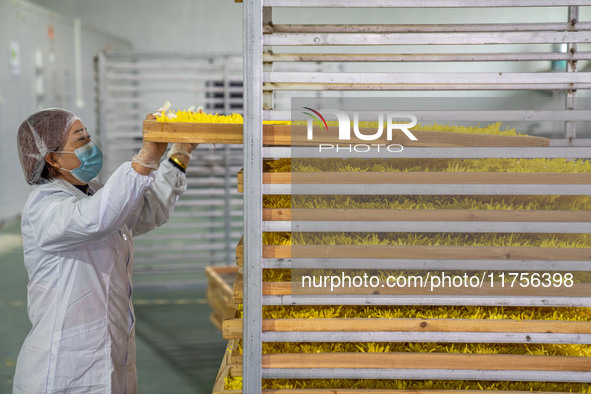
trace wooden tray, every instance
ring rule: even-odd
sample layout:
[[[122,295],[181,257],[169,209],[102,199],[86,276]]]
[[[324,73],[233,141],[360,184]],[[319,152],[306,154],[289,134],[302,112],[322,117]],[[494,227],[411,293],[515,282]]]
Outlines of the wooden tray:
[[[280,354],[262,354],[262,367],[270,369],[281,368],[308,368],[323,369],[337,368],[364,369],[368,368],[377,369],[427,369],[438,370],[507,371],[517,370],[538,371],[566,371],[587,372],[591,370],[591,358],[586,357],[497,354],[425,353],[284,353]],[[242,354],[231,355],[230,363],[233,376],[242,376]]]
[[[146,119],[143,123],[144,139],[148,141],[165,142],[215,143],[224,144],[243,144],[243,125],[232,123],[194,123],[172,122],[159,122],[153,119]],[[400,144],[406,147],[416,146],[425,147],[540,147],[549,146],[550,140],[542,137],[528,137],[506,136],[443,132],[417,131],[413,130],[413,134],[417,137],[418,141],[411,141],[401,133],[395,133],[392,140],[388,142],[384,137],[371,142],[378,144]],[[321,135],[316,135],[313,143],[307,140],[307,126],[297,126],[264,124],[263,129],[263,146],[316,146],[320,143],[333,143],[338,140],[338,127],[330,127]],[[346,143],[356,144],[361,143],[366,145],[367,141],[353,138]]]
[[[286,296],[297,295],[316,296],[320,295],[327,296],[351,295],[364,296],[402,296],[406,295],[439,296],[487,296],[510,297],[540,296],[542,290],[531,286],[525,287],[518,286],[510,287],[500,287],[500,285],[493,287],[474,288],[470,287],[439,288],[419,287],[415,288],[407,287],[387,287],[384,282],[376,287],[339,287],[332,290],[325,288],[315,288],[303,287],[301,283],[283,282],[262,282],[262,296]],[[587,297],[591,292],[591,283],[574,283],[570,288],[558,288],[554,287],[543,289],[543,297]],[[240,276],[235,283],[233,300],[238,303],[242,303],[244,295],[242,278]]]
[[[263,208],[263,221],[290,221],[294,219],[305,221],[469,221],[514,222],[571,222],[591,222],[591,211],[537,210],[483,210],[461,209],[343,209],[339,208],[321,209],[298,208],[294,209],[284,208]]]
[[[206,267],[205,271],[208,282],[207,294],[208,302],[213,312],[209,315],[212,323],[221,330],[222,328],[222,324],[226,311],[233,297],[233,285],[239,270],[239,267],[233,266],[231,267]]]
[[[303,258],[350,258],[383,259],[395,257],[401,259],[494,259],[515,260],[554,260],[561,261],[565,260],[584,261],[591,261],[591,248],[567,248],[533,247],[481,246],[449,246],[427,245],[295,245],[264,245],[263,250],[263,258],[291,258],[293,254]],[[237,265],[242,266],[243,260],[243,238],[238,243],[236,250]]]
[[[422,332],[457,333],[524,333],[524,342],[527,341],[526,334],[534,333],[555,334],[591,334],[591,322],[585,321],[529,320],[495,319],[459,319],[437,318],[396,318],[392,319],[376,318],[312,318],[308,319],[287,318],[283,319],[262,319],[262,332]],[[243,329],[243,320],[236,316],[236,299],[234,299],[225,316],[222,331],[224,339],[233,340],[242,339]]]
[[[229,375],[231,371],[231,359],[233,352],[236,347],[236,341],[230,340],[227,347],[225,352],[213,387],[212,394],[237,394],[242,393],[242,390],[225,390],[225,380]]]
[[[526,184],[543,185],[570,185],[575,184],[591,185],[591,173],[532,173],[510,172],[263,172],[263,184],[345,184],[349,185],[408,184],[501,184],[522,185]],[[242,168],[237,175],[238,191],[243,192],[244,173]]]

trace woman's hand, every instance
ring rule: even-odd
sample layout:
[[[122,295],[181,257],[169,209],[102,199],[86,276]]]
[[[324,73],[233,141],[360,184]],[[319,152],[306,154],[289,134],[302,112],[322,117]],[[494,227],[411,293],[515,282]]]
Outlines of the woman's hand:
[[[191,158],[191,155],[193,151],[198,145],[197,143],[174,143],[171,148],[171,150],[169,156],[173,156],[177,157],[179,155],[186,156],[181,158],[187,161]]]
[[[191,158],[192,151],[199,145],[196,143],[174,143],[171,148],[170,153],[169,151],[168,157],[173,158],[181,162],[181,166],[186,169]]]
[[[140,175],[148,175],[153,169],[157,169],[162,156],[166,150],[168,143],[147,141],[144,140],[142,147],[139,153],[135,155],[132,161],[132,166]]]
[[[167,149],[168,143],[161,142],[143,141],[142,150],[146,151],[149,158],[159,162],[162,156]]]

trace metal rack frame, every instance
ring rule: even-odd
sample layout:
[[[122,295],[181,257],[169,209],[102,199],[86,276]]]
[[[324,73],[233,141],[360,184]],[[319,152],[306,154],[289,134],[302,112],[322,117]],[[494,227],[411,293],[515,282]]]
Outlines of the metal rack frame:
[[[365,298],[360,302],[350,298],[323,296],[310,297],[262,296],[262,268],[291,267],[292,260],[262,258],[262,231],[267,230],[287,230],[285,224],[267,224],[262,221],[262,194],[267,193],[291,193],[291,185],[262,185],[262,160],[266,157],[291,157],[289,148],[262,148],[262,119],[285,120],[289,112],[273,110],[273,91],[312,91],[446,90],[561,90],[565,92],[565,110],[513,111],[475,111],[468,115],[480,120],[559,120],[564,122],[565,138],[545,148],[409,148],[396,157],[479,158],[503,157],[518,158],[591,158],[589,140],[576,140],[575,121],[591,121],[589,111],[576,110],[576,89],[591,89],[591,75],[577,72],[577,61],[591,58],[591,52],[578,52],[578,44],[591,42],[591,25],[578,21],[578,6],[589,5],[589,1],[577,0],[364,0],[249,0],[244,3],[245,49],[244,200],[244,269],[243,392],[261,393],[261,378],[326,378],[327,372],[331,378],[422,379],[464,379],[565,380],[576,382],[591,382],[591,372],[574,372],[490,371],[486,373],[462,370],[352,370],[276,369],[271,372],[261,367],[262,341],[304,341],[379,340],[396,333],[349,334],[343,333],[262,333],[262,305],[342,305],[459,304],[544,306],[550,305],[591,306],[591,298],[554,298],[550,297],[478,299],[468,302],[460,297],[439,298],[435,301],[429,297]],[[375,8],[472,7],[568,7],[568,19],[565,23],[537,24],[430,25],[394,26],[382,25],[272,25],[272,7]],[[378,62],[401,61],[432,62],[479,61],[531,61],[536,60],[567,60],[566,72],[524,73],[292,73],[273,71],[273,62],[325,61],[330,62]],[[397,54],[271,53],[268,46],[408,45],[513,44],[568,43],[568,51],[562,54],[543,52],[513,53],[490,53]],[[498,185],[439,185],[435,188],[428,185],[405,184],[379,189],[374,184],[364,189],[367,194],[457,194],[459,189],[462,194],[546,194],[557,190],[551,186],[525,185],[502,187]],[[453,337],[465,341],[500,340],[520,342],[524,335],[469,335],[454,333]],[[561,194],[589,194],[589,187],[583,185],[562,185]],[[578,335],[551,339],[571,343],[589,343],[589,337]],[[426,340],[424,333],[404,333],[399,340]],[[467,118],[465,111],[445,112],[449,120]],[[317,186],[311,185],[302,193],[323,194]],[[405,229],[409,231],[426,231],[410,221]],[[481,231],[477,223],[459,230]],[[527,269],[540,261],[519,261]],[[571,267],[575,262],[564,261],[556,263],[562,267]],[[535,335],[534,341],[545,342],[549,336]],[[509,231],[507,222],[494,230]],[[402,267],[411,264],[406,260],[396,260]],[[441,113],[432,112],[425,114],[436,119]],[[442,335],[431,339],[451,339],[450,335]],[[343,187],[337,193],[351,193],[350,189]],[[435,262],[421,259],[422,265]],[[548,230],[544,223],[538,231]],[[310,267],[319,261],[310,260]],[[309,157],[316,157],[311,149]]]
[[[243,393],[261,393],[262,365],[262,268],[260,264],[262,257],[262,145],[263,96],[261,88],[263,81],[263,59],[262,30],[264,9],[262,0],[249,0],[244,3],[244,83],[245,93],[244,122],[244,244],[244,303],[247,307],[244,312],[243,359],[244,370],[243,385]]]
[[[235,54],[208,54],[159,52],[109,51],[98,53],[95,60],[97,89],[96,104],[98,123],[97,133],[106,158],[102,181],[123,162],[130,159],[132,154],[141,147],[142,122],[146,115],[159,107],[166,98],[179,105],[202,104],[206,110],[218,109],[227,113],[237,106],[242,106],[242,57]],[[234,245],[241,236],[242,218],[242,196],[236,190],[235,172],[242,167],[242,145],[235,144],[215,147],[200,146],[187,172],[188,189],[177,204],[177,213],[165,227],[137,238],[134,274],[143,276],[142,280],[152,286],[169,286],[179,284],[181,280],[155,278],[155,274],[170,273],[180,277],[186,273],[198,278],[206,265],[228,265],[234,260]],[[172,254],[166,241],[173,238],[180,242]],[[183,234],[169,234],[181,229]]]

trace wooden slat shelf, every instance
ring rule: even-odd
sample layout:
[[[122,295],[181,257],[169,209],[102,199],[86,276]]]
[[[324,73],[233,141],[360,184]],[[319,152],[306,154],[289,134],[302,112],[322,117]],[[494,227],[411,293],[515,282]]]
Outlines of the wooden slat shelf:
[[[591,358],[585,357],[559,356],[518,355],[510,354],[471,354],[449,353],[400,353],[298,353],[262,354],[262,366],[269,369],[282,368],[327,368],[384,369],[417,369],[502,371],[509,370],[544,371],[566,371],[587,372],[591,371]],[[242,369],[242,357],[239,353],[231,356],[230,363],[234,376],[240,376]]]
[[[303,184],[400,184],[506,184],[521,185],[526,184],[565,185],[578,184],[591,185],[591,173],[531,173],[509,172],[263,172],[263,184],[290,184],[294,185]],[[238,181],[238,191],[243,193],[243,170],[240,170],[237,177]]]
[[[263,221],[290,221],[294,220],[305,221],[473,221],[512,222],[591,222],[591,211],[576,211],[526,210],[482,210],[460,209],[346,209],[342,208],[322,209],[313,209],[297,208],[293,209],[283,208],[264,208],[263,213]]]
[[[399,83],[352,82],[352,79],[346,82],[339,83],[330,81],[326,82],[288,82],[281,80],[281,76],[275,75],[272,82],[263,82],[263,92],[295,91],[294,90],[313,92],[330,91],[415,91],[419,90],[432,91],[455,91],[478,90],[524,90],[531,89],[532,85],[527,83],[520,84],[512,82],[502,83],[498,82],[494,84],[482,82],[478,83],[467,82],[463,83],[458,79],[448,83],[430,82],[412,84],[405,81]],[[563,90],[571,88],[578,89],[591,89],[591,84],[584,82],[572,82],[572,80],[566,80],[568,81],[545,84],[543,90]],[[507,80],[510,74],[504,74]],[[480,81],[484,81],[485,75]],[[344,79],[345,75],[340,78]]]
[[[506,23],[502,25],[481,23],[475,24],[432,24],[428,25],[420,24],[279,24],[269,23],[263,25],[263,32],[268,34],[275,33],[419,33],[449,31],[458,32],[473,32],[526,31],[539,30],[544,31],[563,30],[567,30],[571,27],[566,23],[549,23],[543,24],[529,23]],[[263,58],[267,61],[271,62],[280,54],[264,53]],[[399,54],[410,61],[414,60],[414,54]],[[581,23],[579,29],[589,30],[589,23]],[[531,56],[543,56],[539,53],[529,54]],[[330,56],[330,54],[316,54],[320,56]],[[469,54],[476,57],[479,53],[471,53]],[[343,52],[342,56],[351,55]],[[525,55],[523,52],[518,54]]]
[[[166,142],[182,142],[228,144],[243,144],[243,125],[232,123],[201,123],[159,122],[153,119],[146,119],[143,123],[143,132],[145,141]],[[388,140],[384,137],[371,142],[377,144],[400,144],[406,147],[414,146],[419,147],[542,147],[549,146],[549,139],[541,137],[523,137],[425,131],[412,131],[419,141],[411,141],[402,133],[394,133],[392,140]],[[315,136],[314,141],[307,141],[307,126],[298,126],[266,124],[263,127],[263,146],[316,146],[320,143],[333,143],[338,140],[338,126],[329,126],[328,131],[323,131],[322,135]],[[368,142],[354,137],[346,143],[366,143]],[[375,134],[375,129],[365,132]],[[359,128],[362,133],[367,129]]]
[[[390,259],[394,256],[399,259],[456,259],[460,260],[473,259],[534,260],[555,260],[560,261],[569,260],[582,262],[591,260],[591,248],[566,248],[532,247],[480,246],[466,246],[398,245],[265,245],[263,249],[263,258],[290,258],[294,256],[301,258],[343,258]],[[236,249],[237,264],[242,267],[243,257],[243,245],[241,240]]]
[[[329,54],[307,53],[265,53],[263,56],[264,61],[269,63],[274,62],[398,62],[405,61],[410,58],[416,62],[447,62],[452,60],[457,61],[477,62],[480,61],[505,61],[558,60],[570,60],[568,54],[564,53],[550,53],[544,54],[539,52],[531,54],[527,54],[515,52],[473,53],[463,53],[460,52],[451,54],[429,53],[402,54],[398,53],[333,53]],[[570,55],[577,60],[585,60],[589,59],[589,52],[579,52]],[[278,25],[270,25],[269,29],[275,29]],[[499,117],[494,119],[501,120]]]
[[[591,334],[591,322],[565,321],[535,320],[456,319],[435,318],[431,319],[410,318],[406,319],[350,318],[317,318],[307,319],[288,318],[284,319],[262,319],[262,332],[295,332],[299,331],[310,332],[438,332],[446,333],[455,332],[500,333],[536,333],[559,334]],[[241,339],[243,331],[243,320],[236,317],[224,320],[222,333],[225,339]]]
[[[507,286],[503,287],[498,283],[495,287],[472,288],[454,287],[439,287],[432,290],[427,286],[423,288],[399,287],[387,287],[384,283],[384,287],[339,287],[330,292],[330,287],[314,288],[303,287],[301,283],[283,282],[262,282],[263,296],[318,295],[329,295],[333,296],[346,295],[373,296],[389,295],[390,296],[413,295],[444,296],[496,296],[500,297],[511,296],[540,296],[542,293],[544,297],[585,297],[591,294],[591,284],[585,283],[576,283],[571,287],[554,287],[541,289],[531,286],[525,287],[517,286],[511,287]],[[240,304],[243,300],[242,282],[237,280],[233,299]],[[293,292],[295,287],[297,291]]]

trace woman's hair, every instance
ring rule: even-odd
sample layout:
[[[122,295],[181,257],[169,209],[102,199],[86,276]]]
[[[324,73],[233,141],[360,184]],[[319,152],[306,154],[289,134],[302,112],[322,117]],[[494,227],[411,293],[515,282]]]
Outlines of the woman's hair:
[[[40,184],[56,177],[57,173],[54,167],[53,167],[46,162],[45,157],[48,153],[58,149],[62,144],[73,122],[79,119],[78,117],[69,111],[57,108],[50,108],[35,113],[28,117],[21,125],[18,130],[17,137],[17,144],[20,162],[22,166],[26,181],[30,184]]]
[[[56,168],[47,162],[46,162],[43,168],[41,173],[40,178],[48,181],[58,177],[59,174]]]

